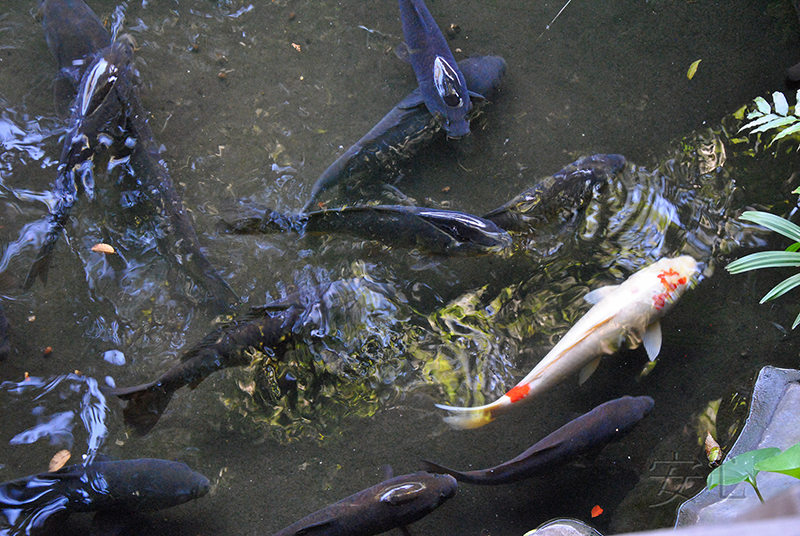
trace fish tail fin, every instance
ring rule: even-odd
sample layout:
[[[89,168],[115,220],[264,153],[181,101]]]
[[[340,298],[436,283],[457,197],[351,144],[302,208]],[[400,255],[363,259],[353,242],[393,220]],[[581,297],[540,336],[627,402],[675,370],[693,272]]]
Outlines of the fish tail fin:
[[[123,412],[124,420],[138,435],[143,436],[150,432],[157,423],[170,401],[174,393],[174,389],[170,389],[159,382],[152,383],[128,388],[112,389],[104,389],[106,394],[117,396],[128,402]]]
[[[451,427],[455,429],[474,429],[485,425],[494,420],[494,414],[499,405],[493,404],[476,407],[455,407],[439,404],[435,406],[447,411],[451,414],[443,419]]]
[[[43,282],[41,283],[46,285],[50,262],[51,255],[58,237],[58,234],[48,234],[44,243],[39,250],[36,257],[29,270],[25,280],[22,286],[23,290],[30,290],[38,278]]]

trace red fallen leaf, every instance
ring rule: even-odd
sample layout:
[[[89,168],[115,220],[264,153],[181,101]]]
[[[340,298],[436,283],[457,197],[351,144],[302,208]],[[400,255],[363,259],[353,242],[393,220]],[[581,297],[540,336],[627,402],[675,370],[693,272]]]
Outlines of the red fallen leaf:
[[[603,509],[598,505],[596,505],[592,508],[591,513],[591,517],[594,518],[599,516],[603,513]]]

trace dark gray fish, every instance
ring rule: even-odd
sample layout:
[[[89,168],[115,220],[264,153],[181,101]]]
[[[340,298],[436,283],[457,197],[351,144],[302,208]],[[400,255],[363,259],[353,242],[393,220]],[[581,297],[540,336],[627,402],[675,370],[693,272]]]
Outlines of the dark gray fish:
[[[253,350],[267,354],[278,360],[302,338],[300,333],[303,322],[324,307],[327,302],[335,303],[337,293],[350,291],[356,293],[377,285],[362,279],[340,281],[307,289],[261,307],[254,308],[247,314],[240,316],[221,328],[211,333],[184,354],[179,361],[153,382],[127,388],[103,388],[105,395],[115,395],[128,402],[123,412],[125,423],[141,435],[147,434],[156,424],[169,403],[175,391],[185,386],[195,389],[207,376],[223,369],[249,365],[253,358]]]
[[[248,234],[292,231],[313,235],[320,234],[343,233],[361,238],[379,241],[394,247],[418,248],[427,253],[447,255],[473,255],[494,253],[501,254],[510,252],[512,241],[510,235],[491,222],[462,212],[406,206],[378,205],[337,208],[298,214],[280,214],[267,211],[263,217],[245,218],[234,223],[229,230],[238,234]]]
[[[482,101],[481,95],[470,94],[464,78],[441,31],[422,0],[399,0],[399,5],[402,27],[409,60],[414,70],[425,105],[434,118],[440,123],[450,137],[459,138],[469,133],[469,120],[468,115],[472,106],[471,95]]]
[[[86,68],[92,60],[95,53],[111,45],[111,36],[100,20],[87,4],[81,0],[44,0],[41,5],[42,24],[47,44],[59,67],[59,73],[55,83],[55,100],[57,112],[62,116],[67,115],[69,104],[74,97]]]
[[[634,397],[627,396],[601,404],[587,413],[568,423],[546,437],[512,460],[488,469],[460,472],[429,461],[421,462],[427,471],[451,475],[461,482],[483,485],[499,485],[526,479],[565,463],[577,456],[602,447],[609,442],[625,434],[653,408],[654,402],[652,398],[645,396]]]
[[[419,472],[413,474],[398,476],[366,489],[339,501],[310,515],[278,532],[273,536],[370,536],[408,525],[426,516],[450,498],[454,496],[457,490],[457,482],[452,476]]]
[[[303,209],[303,213],[314,209],[321,194],[342,182],[355,183],[394,169],[417,154],[432,142],[445,136],[440,125],[424,105],[421,90],[418,88],[399,103],[375,126],[322,173],[313,186],[309,199]],[[458,63],[469,89],[490,97],[497,89],[506,69],[506,62],[500,56],[485,56],[465,59]]]
[[[135,512],[160,510],[178,505],[203,496],[208,492],[210,484],[207,478],[182,463],[157,459],[136,459],[121,461],[100,461],[87,465],[75,465],[66,467],[54,472],[35,475],[0,484],[0,534],[33,534],[40,530],[51,528],[68,515],[77,512]]]
[[[534,231],[539,227],[553,223],[574,221],[576,215],[581,208],[618,173],[624,168],[627,162],[624,156],[599,154],[583,158],[567,166],[552,176],[548,177],[502,206],[484,215],[483,218],[491,221],[507,231],[524,233]]]

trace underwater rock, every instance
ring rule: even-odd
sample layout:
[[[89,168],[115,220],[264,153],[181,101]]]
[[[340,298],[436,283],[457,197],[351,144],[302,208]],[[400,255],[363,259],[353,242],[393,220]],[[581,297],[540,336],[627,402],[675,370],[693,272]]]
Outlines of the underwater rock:
[[[602,536],[601,533],[583,522],[575,519],[564,518],[547,521],[534,530],[528,532],[523,536]]]

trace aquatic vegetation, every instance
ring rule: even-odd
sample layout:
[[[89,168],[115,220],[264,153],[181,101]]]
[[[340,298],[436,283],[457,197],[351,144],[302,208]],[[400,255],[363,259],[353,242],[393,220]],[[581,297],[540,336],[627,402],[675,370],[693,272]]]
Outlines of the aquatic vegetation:
[[[731,273],[736,274],[756,269],[785,267],[800,267],[800,227],[781,217],[770,213],[758,211],[745,211],[740,219],[761,225],[794,241],[785,251],[767,251],[750,254],[729,264],[726,269]],[[778,284],[761,299],[760,304],[779,297],[800,285],[800,274],[796,274]],[[800,313],[793,322],[792,330],[800,323]],[[800,194],[800,188],[794,192]]]
[[[762,504],[764,500],[756,482],[757,475],[763,471],[785,474],[800,479],[800,442],[782,452],[779,448],[772,447],[759,449],[745,452],[725,462],[711,472],[707,478],[707,487],[712,489],[720,485],[732,485],[747,481],[753,488]]]
[[[742,126],[740,130],[752,129],[750,134],[764,133],[772,135],[769,145],[784,138],[792,137],[800,141],[800,112],[795,105],[790,107],[784,94],[779,91],[772,93],[773,102],[771,106],[763,97],[758,97],[754,100],[755,108],[745,115],[750,121]],[[795,100],[800,102],[800,91],[799,89]]]

